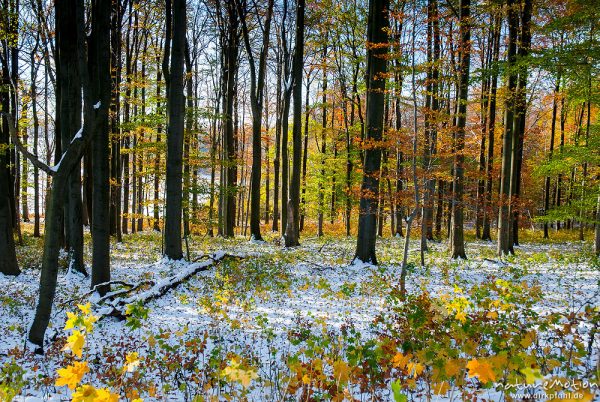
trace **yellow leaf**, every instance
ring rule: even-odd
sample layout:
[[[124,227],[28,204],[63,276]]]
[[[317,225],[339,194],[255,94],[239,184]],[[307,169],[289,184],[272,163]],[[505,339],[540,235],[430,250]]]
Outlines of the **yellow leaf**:
[[[57,370],[59,376],[54,384],[57,386],[66,386],[73,391],[77,386],[85,374],[90,371],[87,362],[74,362],[74,364]]]
[[[392,365],[396,368],[400,369],[404,369],[404,368],[410,359],[410,354],[405,356],[401,352],[397,352],[393,358],[392,359]]]
[[[309,376],[306,374],[304,374],[302,378],[302,382],[305,384],[310,384],[311,380]]]
[[[457,320],[464,324],[466,321],[466,313],[463,311],[457,311],[455,317]]]
[[[487,362],[482,360],[473,359],[467,363],[467,368],[469,371],[468,378],[478,377],[480,382],[485,383],[496,380],[496,376],[491,365]]]
[[[534,331],[530,331],[526,333],[524,337],[520,342],[520,343],[523,348],[527,348],[532,344],[536,334],[535,333]]]
[[[126,357],[126,363],[124,367],[124,371],[131,372],[135,371],[135,369],[139,366],[140,362],[139,360],[139,356],[137,352],[131,352],[133,353],[128,353]]]
[[[350,372],[351,370],[347,363],[341,360],[340,360],[333,363],[333,370],[335,379],[342,385],[347,383],[349,379]]]
[[[65,324],[64,330],[66,331],[66,330],[74,328],[75,323],[77,320],[79,316],[77,314],[70,312],[68,312],[66,313],[68,318]]]
[[[254,379],[258,378],[258,374],[254,370],[250,369],[246,370],[240,368],[240,364],[236,359],[232,359],[227,367],[223,370],[222,375],[227,376],[230,380],[238,382],[242,384],[244,388],[247,388]]]
[[[67,338],[67,342],[62,351],[70,351],[76,356],[80,358],[82,354],[82,349],[84,345],[85,339],[84,335],[80,331],[76,330]]]
[[[498,312],[496,311],[489,311],[486,315],[487,318],[494,320],[498,318]]]
[[[92,402],[96,401],[97,392],[94,386],[88,385],[84,385],[77,388],[77,390],[72,396],[72,402]]]
[[[96,402],[118,402],[119,398],[118,394],[112,393],[107,389],[98,389],[97,392],[97,398],[93,401]]]
[[[444,367],[446,375],[449,377],[453,377],[458,374],[461,369],[459,360],[447,360]]]
[[[88,303],[84,305],[80,304],[77,305],[81,312],[87,315],[89,315],[91,312],[91,303],[88,302]]]
[[[534,384],[538,379],[542,379],[543,377],[541,373],[540,369],[534,369],[530,367],[526,367],[528,368],[521,369],[520,371],[524,376],[525,374],[525,379],[527,384]]]
[[[417,377],[419,375],[424,371],[425,367],[424,365],[420,363],[411,362],[407,364],[407,370],[409,374],[413,377]]]
[[[448,382],[444,381],[443,382],[435,384],[432,385],[434,392],[434,394],[439,395],[446,395],[450,388],[450,386]]]

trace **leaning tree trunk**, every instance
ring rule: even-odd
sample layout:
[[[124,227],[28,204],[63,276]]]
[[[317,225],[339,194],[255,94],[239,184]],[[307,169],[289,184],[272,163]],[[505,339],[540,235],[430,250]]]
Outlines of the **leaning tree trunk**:
[[[386,56],[387,52],[389,17],[387,13],[389,6],[389,0],[370,0],[369,5],[368,36],[369,47],[367,51],[367,82],[366,141],[371,145],[365,151],[359,211],[359,218],[357,244],[355,258],[361,261],[377,264],[376,251],[375,247],[376,243],[377,217],[379,182],[378,174],[381,163],[381,143],[383,132],[385,76],[387,68]]]
[[[173,27],[169,77],[169,85],[167,101],[168,117],[167,146],[166,181],[165,245],[165,256],[176,261],[183,257],[182,248],[182,231],[181,227],[182,217],[182,164],[184,129],[184,118],[185,110],[183,90],[184,82],[184,55],[186,32],[186,0],[173,0]]]

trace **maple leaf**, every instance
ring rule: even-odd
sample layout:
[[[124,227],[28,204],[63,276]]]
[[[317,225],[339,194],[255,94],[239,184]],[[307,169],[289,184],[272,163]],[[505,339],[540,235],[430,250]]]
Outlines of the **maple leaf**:
[[[72,402],[92,402],[96,401],[97,393],[96,388],[91,385],[84,385],[77,388],[77,390],[72,396]]]
[[[340,383],[338,384],[344,384],[348,382],[351,370],[347,363],[342,360],[340,360],[333,363],[333,371],[335,379]]]
[[[241,383],[244,388],[247,388],[254,379],[258,378],[258,374],[254,370],[250,369],[246,370],[240,368],[240,363],[234,359],[232,359],[227,367],[223,370],[222,375],[229,377],[230,380],[235,381]]]
[[[84,345],[85,339],[84,335],[78,330],[76,330],[67,338],[67,342],[62,351],[70,351],[76,356],[80,358],[82,354],[82,349]]]
[[[392,364],[395,368],[402,369],[405,367],[411,357],[410,354],[405,356],[401,352],[397,352],[393,358],[392,359]]]
[[[452,377],[456,375],[460,372],[461,368],[459,364],[460,364],[460,360],[456,360],[452,359],[453,360],[447,360],[444,367],[446,375],[449,377]]]
[[[126,357],[126,363],[124,367],[124,371],[131,372],[135,371],[135,369],[139,366],[140,362],[138,353],[136,352],[131,352],[133,353],[128,353]]]
[[[66,313],[68,318],[65,324],[64,330],[73,329],[79,317],[77,314],[70,312],[68,312]]]
[[[104,388],[102,389],[98,389],[97,392],[97,396],[94,402],[118,402],[119,398],[119,395],[115,393],[109,392],[111,391],[105,388]]]
[[[487,318],[494,320],[498,318],[498,312],[494,311],[489,311],[486,315]]]
[[[487,383],[496,380],[496,376],[491,365],[487,362],[482,360],[473,359],[468,362],[466,367],[469,371],[468,378],[478,377],[479,381],[483,383]]]
[[[424,371],[425,367],[424,365],[420,363],[411,362],[407,364],[407,369],[409,373],[412,377],[415,377],[419,375]]]
[[[77,305],[81,312],[87,315],[89,315],[91,312],[91,303],[88,302],[88,303],[84,305],[80,304]]]
[[[528,368],[521,369],[520,371],[524,376],[525,374],[525,380],[527,384],[534,384],[538,379],[542,379],[543,377],[541,373],[540,369],[534,369],[530,367],[526,367]]]
[[[67,368],[58,369],[57,372],[59,376],[54,384],[57,386],[66,386],[73,391],[77,386],[85,374],[90,371],[87,362],[75,362],[74,364],[66,367]]]

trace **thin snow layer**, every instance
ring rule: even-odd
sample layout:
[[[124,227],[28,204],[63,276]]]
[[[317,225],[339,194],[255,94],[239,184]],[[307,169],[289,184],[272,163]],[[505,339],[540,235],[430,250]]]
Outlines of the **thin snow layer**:
[[[390,288],[382,280],[393,281],[400,277],[402,239],[383,239],[378,246],[380,266],[358,263],[352,263],[354,239],[330,240],[304,239],[301,248],[283,251],[276,243],[240,242],[222,242],[217,245],[224,250],[206,249],[196,250],[192,260],[205,253],[225,252],[254,260],[273,258],[279,265],[280,271],[274,270],[274,276],[284,272],[289,286],[253,293],[251,288],[239,289],[251,303],[249,307],[234,303],[223,303],[226,317],[208,313],[200,300],[213,300],[219,292],[218,267],[212,266],[194,275],[180,286],[149,302],[149,315],[142,329],[131,331],[124,323],[111,317],[98,322],[94,331],[87,339],[88,356],[101,355],[103,351],[123,349],[123,345],[136,345],[142,356],[151,348],[140,339],[151,333],[180,331],[187,327],[184,337],[200,337],[205,333],[209,334],[207,346],[209,350],[219,344],[233,350],[251,350],[265,368],[272,363],[274,348],[278,357],[297,349],[289,342],[288,333],[304,320],[318,320],[337,330],[350,322],[367,339],[374,336],[370,329],[373,319],[385,309],[385,297]],[[490,276],[510,278],[512,269],[524,269],[526,281],[539,283],[546,296],[538,309],[542,312],[568,308],[577,309],[586,303],[599,304],[600,273],[597,267],[587,265],[577,260],[554,259],[553,255],[578,255],[588,245],[577,243],[545,245],[531,244],[517,248],[520,264],[482,258],[495,248],[491,243],[478,242],[469,244],[469,260],[456,262],[449,259],[443,245],[434,243],[426,268],[417,267],[409,273],[407,287],[412,290],[424,286],[433,294],[449,293],[453,288],[442,279],[449,270],[456,283],[468,286],[488,280]],[[25,268],[19,277],[0,276],[0,364],[9,360],[10,350],[26,348],[26,333],[33,317],[39,284],[39,270]],[[164,260],[145,243],[141,245],[113,245],[112,279],[134,284],[143,281],[154,281],[155,285],[141,294],[130,296],[127,302],[135,302],[200,266],[211,265],[211,260],[189,263]],[[97,296],[89,293],[89,280],[77,275],[66,275],[63,270],[59,275],[57,292],[46,343],[64,342],[65,312],[74,310],[76,303],[99,300]],[[31,386],[26,387],[20,401],[60,400],[60,395],[68,396],[69,391],[64,388],[34,386],[37,382],[31,381]],[[60,352],[41,357],[34,357],[25,362],[27,379],[40,375],[32,370],[35,365],[43,366],[45,375],[52,377],[61,363]],[[254,400],[268,400],[269,396],[256,393]],[[416,261],[419,252],[411,249],[411,257]],[[175,391],[171,400],[179,400],[183,397]],[[539,260],[528,262],[528,257],[536,254]],[[103,311],[97,306],[96,314]]]

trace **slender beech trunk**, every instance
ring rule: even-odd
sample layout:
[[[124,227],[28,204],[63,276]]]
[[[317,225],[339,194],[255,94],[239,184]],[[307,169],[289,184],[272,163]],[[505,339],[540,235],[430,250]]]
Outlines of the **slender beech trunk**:
[[[513,246],[510,237],[511,226],[512,221],[510,217],[511,179],[513,136],[513,123],[516,95],[515,91],[517,78],[514,70],[516,63],[516,51],[518,20],[518,16],[514,0],[507,0],[508,18],[508,31],[509,33],[507,55],[507,67],[506,65],[508,83],[505,104],[504,129],[502,153],[502,162],[499,199],[500,203],[498,222],[498,246],[497,251],[499,256],[507,255],[514,253]]]
[[[293,247],[299,245],[299,216],[300,194],[301,164],[302,140],[302,79],[304,60],[304,36],[305,0],[297,0],[296,13],[295,48],[291,71],[292,85],[293,111],[293,123],[292,136],[293,148],[292,175],[290,183],[290,189],[289,200],[287,209],[288,213],[285,234],[285,247]]]
[[[240,14],[246,52],[249,60],[250,72],[250,98],[252,114],[252,161],[250,215],[250,233],[253,240],[262,240],[260,229],[260,191],[261,187],[262,141],[261,134],[263,109],[264,103],[264,92],[267,55],[269,47],[271,21],[273,12],[274,0],[269,0],[264,24],[263,39],[257,68],[252,50],[249,33],[245,18],[246,13],[243,9],[239,0],[236,0]]]
[[[496,113],[498,74],[498,67],[500,43],[500,39],[502,20],[500,16],[495,16],[494,23],[493,45],[490,86],[489,103],[487,108],[488,116],[486,120],[488,127],[487,131],[488,141],[488,145],[485,174],[486,186],[486,193],[483,202],[483,213],[482,232],[481,239],[491,241],[491,226],[493,183],[493,163],[494,157],[495,135]]]
[[[560,71],[557,76],[554,92],[552,114],[551,129],[549,145],[549,153],[548,157],[551,162],[554,150],[554,146],[556,129],[557,114],[558,108],[558,100],[560,89],[561,73],[560,75]],[[550,187],[551,177],[547,176],[545,179],[544,192],[544,214],[547,214],[550,208],[550,200],[551,196],[550,191]],[[549,222],[544,220],[544,233],[543,235],[545,239],[549,238]]]
[[[526,91],[528,69],[525,60],[528,55],[531,42],[531,36],[530,25],[532,10],[532,0],[524,0],[521,18],[521,28],[520,32],[518,56],[520,61],[518,71],[518,83],[516,93],[516,110],[514,118],[512,159],[511,186],[511,204],[510,208],[511,218],[511,227],[509,235],[509,242],[514,245],[519,245],[518,235],[520,210],[518,202],[513,203],[514,200],[518,201],[521,195],[521,176],[522,168],[527,106]]]
[[[321,150],[320,148],[321,168],[318,189],[318,235],[319,237],[323,236],[324,208],[324,184],[326,176],[325,165],[326,153],[327,131],[327,71],[325,67],[323,67],[322,92],[322,114],[321,137]],[[322,53],[323,66],[326,66],[327,48],[326,44],[323,48]]]
[[[471,47],[470,42],[471,32],[470,9],[470,0],[460,0],[460,41],[459,45],[460,59],[460,73],[458,103],[459,101],[455,140],[454,175],[454,188],[452,204],[452,219],[451,252],[452,258],[466,258],[464,245],[463,222],[464,207],[463,203],[464,173],[464,156],[463,152],[464,146],[469,81],[470,63],[470,53]]]

